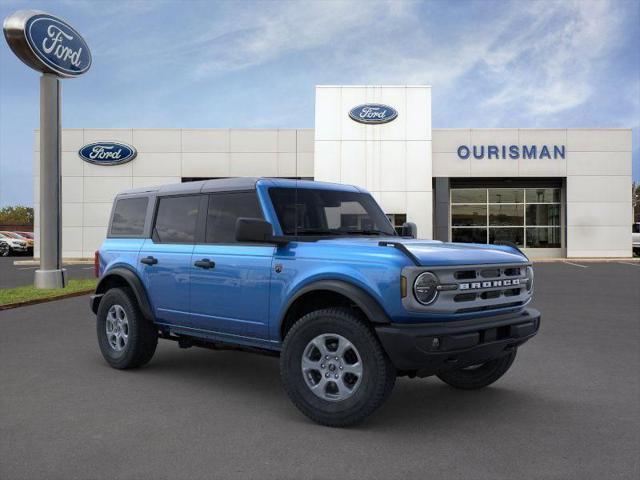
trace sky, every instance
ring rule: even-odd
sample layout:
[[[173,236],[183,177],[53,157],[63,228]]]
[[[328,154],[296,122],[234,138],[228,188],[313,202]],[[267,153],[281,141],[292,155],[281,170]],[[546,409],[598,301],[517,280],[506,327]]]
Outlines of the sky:
[[[633,128],[633,177],[640,181],[640,0],[450,1],[403,2],[352,1],[290,2],[266,1],[59,0],[39,1],[0,0],[1,19],[20,9],[39,9],[64,18],[81,33],[91,48],[94,64],[85,76],[63,81],[62,123],[64,128],[230,128],[313,128],[315,84],[426,84],[432,86],[432,120],[434,128],[543,127],[555,128],[610,127]],[[32,161],[33,133],[39,123],[39,74],[21,63],[0,39],[0,205],[33,203]]]

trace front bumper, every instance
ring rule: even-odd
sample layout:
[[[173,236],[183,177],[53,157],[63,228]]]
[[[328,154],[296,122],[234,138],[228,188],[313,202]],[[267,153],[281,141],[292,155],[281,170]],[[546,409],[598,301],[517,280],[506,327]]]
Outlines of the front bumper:
[[[542,315],[536,309],[526,309],[520,312],[476,319],[453,322],[444,322],[429,324],[388,324],[375,327],[379,339],[395,367],[400,371],[417,372],[418,376],[427,376],[443,371],[456,369],[484,362],[505,354],[524,343],[538,332]]]

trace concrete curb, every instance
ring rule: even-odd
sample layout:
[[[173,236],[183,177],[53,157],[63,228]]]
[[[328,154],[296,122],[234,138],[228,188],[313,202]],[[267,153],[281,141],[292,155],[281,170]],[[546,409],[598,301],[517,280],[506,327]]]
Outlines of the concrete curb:
[[[63,266],[74,265],[93,265],[94,261],[93,259],[65,259],[63,262]],[[40,266],[40,259],[32,259],[30,260],[16,260],[12,263],[16,266]]]
[[[20,307],[33,305],[43,303],[69,298],[86,295],[94,292],[95,289],[91,289],[83,290],[70,293],[67,293],[54,296],[30,300],[8,304],[0,305],[0,311],[7,310]]]

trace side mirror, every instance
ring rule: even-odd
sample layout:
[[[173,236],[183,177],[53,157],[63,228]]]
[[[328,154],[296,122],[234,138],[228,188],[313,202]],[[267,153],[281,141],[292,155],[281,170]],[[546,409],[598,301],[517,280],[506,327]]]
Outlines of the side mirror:
[[[402,226],[402,236],[405,237],[409,237],[415,239],[417,238],[417,227],[415,223],[411,222],[405,222]]]
[[[272,225],[268,222],[262,219],[254,218],[249,218],[239,217],[236,222],[235,237],[238,242],[263,243],[273,243],[280,244],[287,243],[287,240],[282,237],[274,237],[273,232]]]

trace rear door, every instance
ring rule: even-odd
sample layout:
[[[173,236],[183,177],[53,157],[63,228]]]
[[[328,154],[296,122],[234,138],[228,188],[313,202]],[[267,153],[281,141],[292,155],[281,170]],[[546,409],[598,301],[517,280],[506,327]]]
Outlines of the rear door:
[[[255,191],[247,192],[229,192],[210,194],[208,200],[204,243],[195,246],[191,260],[191,319],[193,327],[236,337],[246,337],[268,339],[268,320],[271,268],[275,245],[238,243],[235,239],[235,224],[238,217],[264,218]]]
[[[206,204],[206,195],[183,195],[159,197],[152,232],[152,238],[145,240],[139,255],[140,268],[149,298],[158,322],[175,325],[189,325],[189,304],[191,259],[198,233],[198,219],[201,209],[201,203]]]

